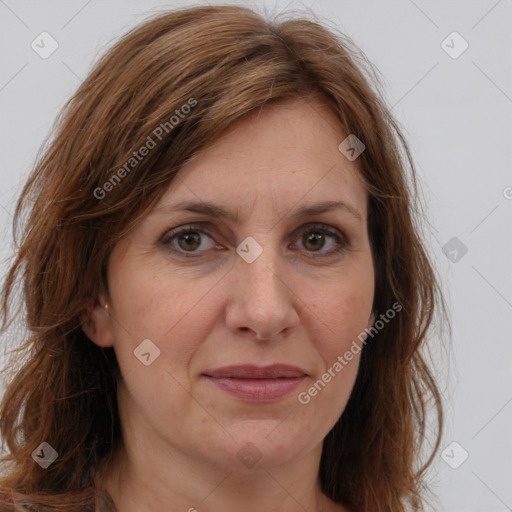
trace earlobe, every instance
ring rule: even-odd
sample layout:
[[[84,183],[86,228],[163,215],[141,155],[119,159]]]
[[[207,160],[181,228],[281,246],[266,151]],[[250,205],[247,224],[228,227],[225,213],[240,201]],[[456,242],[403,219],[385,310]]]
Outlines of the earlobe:
[[[375,316],[373,312],[372,313],[370,316],[369,321],[367,327],[369,330],[372,327],[375,321]]]
[[[101,347],[110,347],[113,345],[112,322],[108,306],[102,298],[99,298],[93,307],[88,307],[81,317],[81,324],[82,330],[92,342]]]

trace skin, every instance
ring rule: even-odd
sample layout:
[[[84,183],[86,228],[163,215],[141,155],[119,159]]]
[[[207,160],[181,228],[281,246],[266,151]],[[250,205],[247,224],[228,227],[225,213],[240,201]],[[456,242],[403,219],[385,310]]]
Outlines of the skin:
[[[272,105],[237,123],[209,148],[198,155],[181,170],[156,208],[112,251],[108,269],[109,297],[101,297],[82,327],[92,341],[102,347],[113,346],[123,375],[119,387],[119,407],[124,439],[123,448],[104,470],[104,484],[120,512],[169,510],[222,512],[247,511],[347,511],[330,500],[321,492],[317,476],[323,440],[343,412],[355,380],[359,363],[359,353],[306,405],[299,403],[298,394],[308,390],[373,322],[374,270],[367,230],[367,193],[359,175],[356,161],[350,162],[337,148],[346,135],[328,107],[311,98]],[[202,372],[234,364],[268,365],[276,363],[291,364],[308,373],[298,389],[275,403],[251,403],[228,394],[206,379]],[[238,214],[239,222],[186,211],[165,209],[185,200],[212,202]],[[341,208],[303,218],[292,218],[291,210],[327,200],[344,201],[360,214],[360,221]],[[264,250],[251,264],[237,254],[236,247],[250,235]],[[151,339],[161,354],[147,367],[133,353],[144,339]],[[176,237],[166,246],[159,241],[170,229],[197,222],[195,238]],[[348,242],[338,254],[333,252],[340,245],[330,234],[322,238],[312,223],[325,225],[339,231]],[[252,467],[247,467],[236,453],[249,442],[261,459]],[[321,237],[310,242],[311,233]]]

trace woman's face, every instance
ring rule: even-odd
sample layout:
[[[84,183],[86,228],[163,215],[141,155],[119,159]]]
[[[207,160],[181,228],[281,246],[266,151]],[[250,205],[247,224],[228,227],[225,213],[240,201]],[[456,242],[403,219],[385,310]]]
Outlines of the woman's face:
[[[355,380],[360,358],[352,342],[373,322],[371,311],[374,294],[374,271],[367,231],[367,195],[355,165],[337,149],[346,136],[328,108],[317,102],[295,101],[268,107],[232,127],[215,145],[196,157],[180,171],[157,206],[130,235],[115,246],[108,264],[108,310],[97,307],[93,314],[95,329],[86,331],[99,346],[113,346],[122,372],[118,401],[124,431],[134,431],[153,453],[176,452],[231,469],[270,468],[319,453],[322,441],[343,412]],[[328,208],[330,201],[339,205]]]

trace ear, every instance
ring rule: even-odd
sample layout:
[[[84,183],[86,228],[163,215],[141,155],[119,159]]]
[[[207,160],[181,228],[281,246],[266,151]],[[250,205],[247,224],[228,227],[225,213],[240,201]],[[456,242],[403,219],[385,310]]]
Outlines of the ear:
[[[369,319],[367,327],[369,330],[371,326],[372,327],[375,321],[375,316],[373,312],[372,312]]]
[[[81,315],[81,322],[82,330],[90,340],[100,347],[112,347],[114,338],[112,326],[113,324],[111,314],[103,297],[100,297],[93,306],[89,306],[86,311]]]
[[[374,323],[375,317],[374,313],[372,312],[369,317],[368,322],[365,329],[365,334],[363,343],[365,343],[369,341],[369,337],[368,330],[369,332]]]

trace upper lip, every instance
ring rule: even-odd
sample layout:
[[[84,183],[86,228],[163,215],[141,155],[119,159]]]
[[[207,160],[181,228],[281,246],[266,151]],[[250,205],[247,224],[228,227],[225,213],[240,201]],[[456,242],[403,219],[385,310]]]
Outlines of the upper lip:
[[[235,365],[207,371],[203,375],[215,378],[228,378],[251,379],[265,379],[288,378],[294,378],[306,376],[306,372],[297,367],[284,364],[276,364],[268,366],[260,367],[253,365]]]

